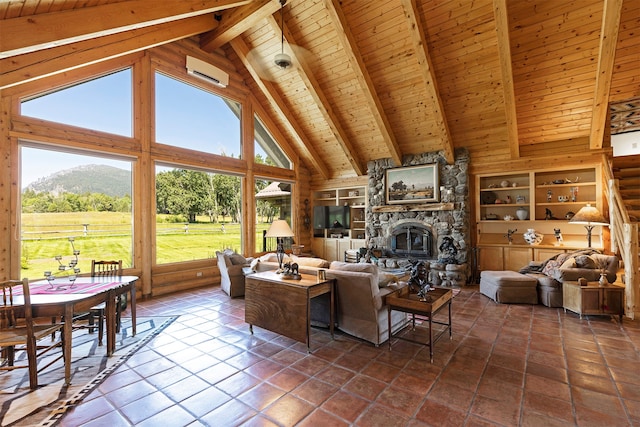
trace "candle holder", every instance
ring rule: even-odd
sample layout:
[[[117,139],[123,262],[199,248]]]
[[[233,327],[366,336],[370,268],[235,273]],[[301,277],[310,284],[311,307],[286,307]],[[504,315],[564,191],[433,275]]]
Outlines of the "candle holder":
[[[69,261],[68,264],[63,264],[63,255],[57,255],[53,258],[58,262],[58,273],[61,274],[66,272],[66,278],[70,283],[69,288],[72,289],[75,287],[75,283],[77,276],[81,271],[79,267],[77,267],[79,261],[78,257],[81,252],[75,248],[74,241],[74,237],[69,237],[68,240],[72,248],[72,253],[74,258]],[[56,273],[48,270],[44,272],[44,276],[50,285],[50,289],[64,290],[65,288],[61,285],[57,287],[53,286],[56,279]]]

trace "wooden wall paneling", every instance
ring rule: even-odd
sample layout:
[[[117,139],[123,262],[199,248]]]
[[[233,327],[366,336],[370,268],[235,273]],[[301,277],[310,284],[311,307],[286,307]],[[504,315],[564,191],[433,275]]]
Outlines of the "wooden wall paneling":
[[[602,147],[603,138],[606,130],[605,127],[608,123],[607,118],[610,114],[609,109],[609,97],[620,22],[623,0],[604,0],[604,12],[600,37],[595,89],[593,99],[593,114],[591,123],[590,142],[590,149],[596,149]]]
[[[620,101],[633,98],[640,96],[640,88],[638,72],[638,44],[640,44],[640,33],[637,31],[640,26],[640,2],[629,0],[623,1],[623,8],[620,21],[620,26],[614,66],[614,72],[612,78],[610,95],[611,101]]]
[[[153,295],[152,280],[152,267],[155,263],[156,217],[155,166],[150,153],[151,143],[155,133],[155,95],[155,85],[152,77],[153,73],[150,55],[146,54],[134,68],[133,78],[134,116],[134,132],[140,143],[141,152],[137,160],[134,164],[133,201],[133,206],[137,215],[134,215],[134,267],[141,269],[141,279],[137,284],[143,296]]]
[[[17,233],[13,233],[12,220],[16,204],[14,200],[18,190],[14,180],[18,172],[16,166],[17,161],[15,143],[9,135],[10,123],[10,118],[13,110],[11,97],[4,96],[0,98],[0,249],[0,277],[2,281],[19,277],[13,276],[16,263],[19,269],[19,256],[15,256],[17,245],[19,249],[19,242],[16,238]]]
[[[204,286],[212,286],[220,283],[220,275],[215,257],[201,260],[192,261],[185,263],[178,263],[155,265],[152,270],[152,282],[153,296],[155,296],[187,290]]]
[[[241,124],[242,146],[242,158],[246,160],[246,171],[241,181],[242,188],[241,201],[242,199],[241,214],[242,225],[241,230],[242,251],[245,256],[253,254],[255,250],[255,234],[253,225],[256,224],[255,205],[256,207],[255,190],[255,186],[253,169],[255,164],[254,121],[254,110],[247,102],[242,110]],[[220,251],[226,248],[219,248]]]

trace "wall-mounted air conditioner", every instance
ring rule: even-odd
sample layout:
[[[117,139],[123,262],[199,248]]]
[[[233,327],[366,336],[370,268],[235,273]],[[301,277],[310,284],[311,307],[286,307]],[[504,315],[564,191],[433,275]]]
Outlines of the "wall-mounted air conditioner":
[[[229,75],[222,70],[210,64],[196,58],[187,55],[186,60],[186,67],[188,73],[223,88],[227,86],[229,81]]]

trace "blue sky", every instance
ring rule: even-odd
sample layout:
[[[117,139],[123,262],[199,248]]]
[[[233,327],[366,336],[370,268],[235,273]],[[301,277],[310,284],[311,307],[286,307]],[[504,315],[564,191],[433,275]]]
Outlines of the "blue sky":
[[[226,105],[223,99],[165,76],[158,74],[156,80],[157,93],[156,130],[159,142],[218,154],[239,157],[240,123],[233,111]],[[127,69],[83,84],[78,85],[25,102],[21,106],[24,115],[125,136],[132,136],[132,83],[131,71]],[[22,188],[38,179],[75,166],[90,164],[103,164],[130,169],[127,162],[91,156],[85,156],[29,147],[22,147]],[[266,153],[257,151],[265,157]]]

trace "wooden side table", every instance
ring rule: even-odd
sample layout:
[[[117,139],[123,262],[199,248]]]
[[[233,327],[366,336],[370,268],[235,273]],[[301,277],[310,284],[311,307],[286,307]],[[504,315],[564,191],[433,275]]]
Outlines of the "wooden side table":
[[[266,271],[245,276],[245,320],[250,326],[251,334],[254,325],[307,344],[307,349],[310,353],[310,330],[311,326],[310,317],[311,298],[328,293],[330,294],[330,332],[333,339],[334,333],[334,309],[335,305],[334,296],[335,279],[328,279],[320,281],[315,276],[308,274],[302,274],[302,280],[283,279],[281,274],[277,274],[273,271]]]
[[[391,320],[391,311],[394,310],[412,314],[412,328],[415,329],[415,314],[428,317],[429,342],[425,343],[406,338],[396,335],[396,338],[429,346],[431,363],[433,363],[433,347],[435,343],[448,330],[450,339],[452,339],[451,316],[451,304],[453,293],[451,289],[439,288],[435,288],[427,293],[428,301],[421,301],[417,294],[411,294],[408,287],[404,287],[386,296],[385,302],[388,308],[388,319],[389,349],[391,350],[392,329]],[[445,306],[448,306],[448,323],[435,321],[431,318]],[[434,339],[433,330],[433,324],[437,324],[446,326],[446,328],[439,332]]]
[[[569,310],[578,314],[582,319],[582,315],[618,315],[621,322],[624,312],[624,287],[611,284],[600,286],[598,282],[588,282],[586,286],[581,286],[576,282],[563,282],[563,307],[565,312]]]

